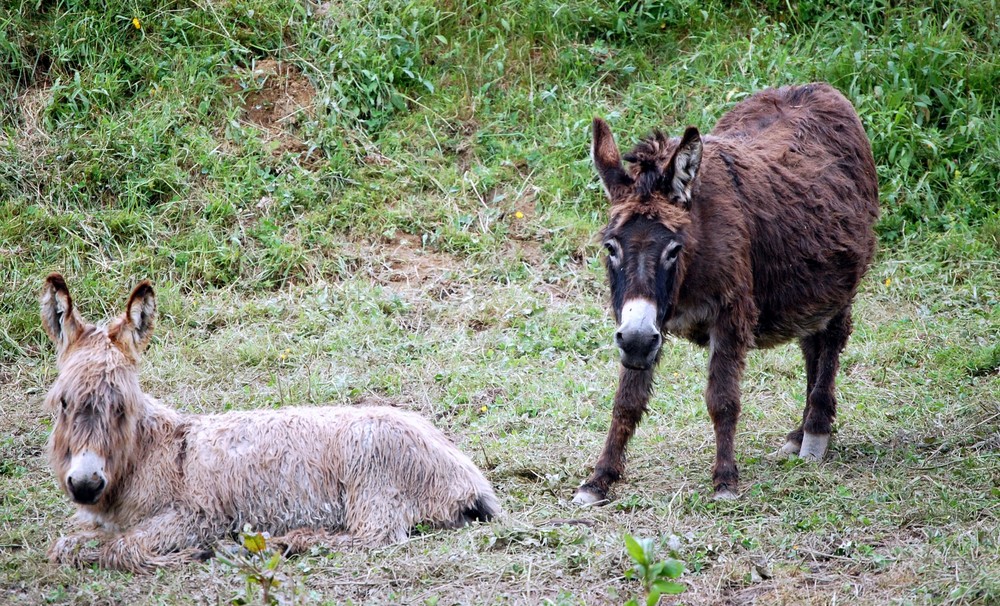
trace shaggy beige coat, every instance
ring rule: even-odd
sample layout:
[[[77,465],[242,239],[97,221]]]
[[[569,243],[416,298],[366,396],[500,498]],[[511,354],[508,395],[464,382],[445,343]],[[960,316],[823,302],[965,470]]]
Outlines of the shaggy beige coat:
[[[42,296],[42,322],[57,347],[59,374],[45,401],[56,418],[48,452],[60,486],[77,503],[80,532],[60,538],[48,551],[52,562],[140,570],[203,557],[214,542],[248,525],[276,536],[272,543],[298,552],[314,544],[375,546],[403,541],[418,522],[437,527],[458,527],[473,519],[488,520],[499,513],[499,504],[489,483],[475,465],[426,420],[413,413],[386,407],[317,407],[201,415],[181,414],[141,392],[136,363],[151,336],[156,307],[151,286],[143,282],[131,295],[125,314],[104,328],[83,323],[74,309],[64,281],[55,273],[47,279]]]

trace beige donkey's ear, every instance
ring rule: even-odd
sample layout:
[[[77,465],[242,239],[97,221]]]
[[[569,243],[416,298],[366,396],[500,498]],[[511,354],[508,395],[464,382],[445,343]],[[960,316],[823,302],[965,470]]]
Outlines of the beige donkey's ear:
[[[85,324],[75,309],[64,278],[59,273],[52,273],[46,279],[41,291],[40,302],[41,318],[44,329],[56,347],[57,354],[61,354],[69,348],[80,336],[83,332]]]
[[[150,282],[146,280],[135,287],[128,300],[123,321],[115,337],[122,343],[130,347],[135,354],[136,360],[142,354],[150,342],[155,325],[156,313],[156,302],[154,290]]]

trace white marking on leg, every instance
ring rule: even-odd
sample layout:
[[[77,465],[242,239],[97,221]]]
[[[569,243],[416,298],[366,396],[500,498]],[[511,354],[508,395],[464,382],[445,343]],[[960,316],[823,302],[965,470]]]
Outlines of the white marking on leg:
[[[607,498],[602,498],[590,491],[582,488],[577,490],[577,491],[572,500],[572,504],[582,507],[588,507],[601,505],[608,502]]]
[[[808,461],[821,461],[825,455],[830,438],[830,434],[811,434],[805,431],[799,454],[800,457]]]
[[[779,454],[787,455],[798,454],[801,448],[801,443],[793,440],[788,440],[778,451]]]
[[[622,307],[621,322],[617,330],[623,334],[636,333],[650,334],[658,332],[656,325],[657,309],[653,302],[644,298],[626,300]]]
[[[732,491],[728,490],[723,490],[721,491],[717,491],[713,496],[713,500],[718,501],[725,501],[734,500],[738,499],[738,495]]]

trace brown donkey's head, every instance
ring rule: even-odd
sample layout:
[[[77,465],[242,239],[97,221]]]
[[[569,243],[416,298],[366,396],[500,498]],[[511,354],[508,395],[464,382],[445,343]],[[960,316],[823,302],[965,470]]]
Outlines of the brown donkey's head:
[[[609,126],[599,118],[594,118],[592,159],[611,203],[610,220],[601,237],[608,252],[606,264],[611,290],[613,311],[618,325],[615,336],[623,366],[641,370],[652,368],[659,358],[664,324],[671,318],[686,265],[685,247],[690,247],[692,236],[687,233],[692,195],[701,163],[702,141],[697,128],[689,127],[680,139],[670,139],[657,131],[624,157],[631,165],[626,171]]]
[[[111,505],[120,483],[130,474],[139,432],[139,422],[144,410],[144,397],[138,383],[137,365],[140,356],[150,341],[155,320],[156,304],[153,289],[148,281],[141,282],[129,297],[124,314],[105,326],[99,327],[85,322],[75,308],[63,276],[54,273],[47,277],[41,293],[41,315],[43,326],[56,347],[59,375],[46,397],[45,407],[54,414],[55,422],[49,444],[49,457],[60,486],[77,503],[99,507]]]

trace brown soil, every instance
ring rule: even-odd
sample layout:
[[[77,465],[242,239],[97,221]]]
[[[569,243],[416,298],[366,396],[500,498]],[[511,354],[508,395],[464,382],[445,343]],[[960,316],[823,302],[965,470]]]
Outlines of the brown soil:
[[[26,153],[43,147],[48,141],[49,137],[42,125],[43,112],[52,95],[51,84],[47,79],[41,79],[33,84],[18,95],[15,101],[18,108],[21,122],[16,142],[20,150]]]
[[[422,245],[420,236],[397,231],[391,237],[387,238],[378,246],[385,257],[383,264],[383,271],[379,278],[392,283],[418,288],[424,285],[446,281],[445,275],[460,264],[452,255],[426,249]]]
[[[253,69],[244,79],[252,90],[245,95],[244,118],[261,129],[269,143],[274,144],[274,154],[281,154],[286,152],[299,153],[305,151],[309,146],[295,134],[295,125],[314,115],[314,99],[316,91],[312,84],[296,66],[268,59],[256,63]]]

